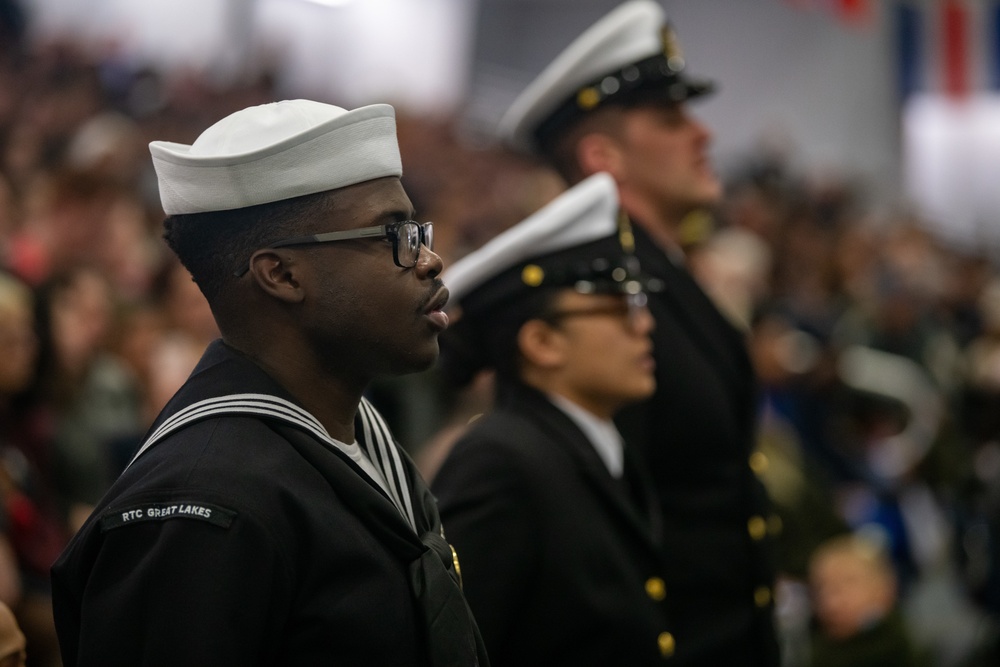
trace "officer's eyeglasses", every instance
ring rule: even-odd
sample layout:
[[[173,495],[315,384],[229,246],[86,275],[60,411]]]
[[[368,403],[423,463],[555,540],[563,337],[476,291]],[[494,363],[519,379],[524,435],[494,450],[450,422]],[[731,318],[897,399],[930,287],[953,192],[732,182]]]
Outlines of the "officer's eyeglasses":
[[[597,316],[612,317],[626,322],[630,328],[634,328],[638,322],[639,314],[646,306],[648,301],[646,293],[641,291],[635,293],[623,294],[611,304],[587,308],[568,309],[551,311],[538,318],[553,325],[557,325],[563,319],[579,317],[592,317]]]
[[[433,227],[431,222],[421,223],[409,220],[405,221],[350,230],[324,233],[281,240],[268,245],[269,248],[322,244],[339,241],[369,238],[389,238],[392,242],[394,264],[401,268],[413,268],[418,260],[422,245],[433,251]],[[249,264],[234,274],[240,277],[249,271]]]

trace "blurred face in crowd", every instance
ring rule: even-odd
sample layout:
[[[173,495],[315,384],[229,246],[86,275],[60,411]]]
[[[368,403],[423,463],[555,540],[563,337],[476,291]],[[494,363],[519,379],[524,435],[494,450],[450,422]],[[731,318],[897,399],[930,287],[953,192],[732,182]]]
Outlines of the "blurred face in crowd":
[[[285,247],[272,251],[296,264],[306,289],[298,321],[321,363],[330,364],[329,373],[338,376],[353,376],[363,382],[380,375],[393,375],[426,369],[436,360],[438,352],[437,336],[448,324],[441,310],[448,294],[438,276],[443,267],[440,257],[422,245],[415,267],[401,268],[394,263],[392,240],[385,238],[362,238],[322,244]],[[310,224],[307,234],[342,231],[414,219],[413,207],[398,178],[390,177],[356,184],[337,191],[326,215],[320,216]]]
[[[166,311],[171,325],[177,327],[197,341],[207,343],[218,337],[220,333],[208,302],[185,267],[178,263],[172,267],[167,278],[168,283],[165,298]]]
[[[27,644],[26,639],[13,613],[7,605],[0,601],[0,667],[24,667],[27,657],[26,650]]]
[[[655,389],[654,365],[650,335],[654,327],[652,316],[645,307],[630,307],[621,295],[582,294],[566,289],[556,297],[549,313],[542,319],[531,320],[523,326],[519,335],[520,348],[527,361],[524,380],[537,388],[557,393],[602,418],[609,418],[624,405],[650,396]]]
[[[621,149],[619,166],[614,175],[619,184],[623,202],[636,199],[661,219],[677,220],[693,210],[715,204],[721,198],[722,186],[714,172],[707,152],[712,134],[680,104],[648,104],[625,110],[618,140]]]
[[[33,313],[30,304],[25,302],[3,299],[4,303],[0,303],[0,349],[3,353],[0,357],[0,395],[12,395],[26,389],[31,380],[34,371],[38,345],[34,327]]]
[[[89,269],[82,269],[72,274],[67,283],[53,293],[51,306],[52,333],[54,345],[63,368],[71,373],[81,372],[105,342],[113,324],[113,305],[110,287],[101,274]]]
[[[848,549],[838,549],[818,554],[810,568],[810,580],[816,617],[822,631],[833,639],[844,639],[852,636],[882,618],[893,607],[895,596],[894,576],[883,566],[861,553]]]

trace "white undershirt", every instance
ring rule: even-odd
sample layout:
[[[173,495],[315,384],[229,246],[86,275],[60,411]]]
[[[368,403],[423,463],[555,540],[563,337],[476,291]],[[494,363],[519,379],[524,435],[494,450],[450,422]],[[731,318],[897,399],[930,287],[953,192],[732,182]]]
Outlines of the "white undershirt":
[[[587,438],[613,477],[617,479],[622,477],[623,469],[624,444],[620,434],[612,421],[602,419],[566,398],[556,394],[548,394],[550,401],[570,418],[577,425]]]
[[[374,481],[391,497],[389,491],[388,484],[384,476],[372,462],[356,440],[350,445],[344,443],[338,440],[341,450],[345,453]]]

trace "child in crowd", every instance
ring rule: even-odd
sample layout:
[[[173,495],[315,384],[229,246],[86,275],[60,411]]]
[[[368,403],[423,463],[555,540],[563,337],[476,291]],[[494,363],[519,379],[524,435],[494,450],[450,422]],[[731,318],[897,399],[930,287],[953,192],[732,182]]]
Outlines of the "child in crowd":
[[[813,596],[816,630],[812,639],[810,667],[925,667],[926,660],[910,637],[898,605],[896,577],[892,564],[882,548],[873,540],[855,535],[845,535],[832,538],[818,547],[810,559],[809,580]]]

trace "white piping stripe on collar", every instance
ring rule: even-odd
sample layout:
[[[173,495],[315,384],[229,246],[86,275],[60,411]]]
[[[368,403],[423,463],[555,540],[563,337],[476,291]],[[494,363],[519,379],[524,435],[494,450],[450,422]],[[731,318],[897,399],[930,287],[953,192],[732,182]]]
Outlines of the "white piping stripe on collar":
[[[163,432],[172,431],[180,422],[187,423],[194,417],[223,408],[232,408],[267,405],[275,416],[284,416],[310,429],[326,433],[321,424],[309,413],[294,404],[277,397],[261,394],[235,394],[220,397],[216,397],[197,402],[186,407],[165,420],[149,438],[144,448],[159,440]]]
[[[167,433],[195,418],[218,411],[238,411],[234,408],[246,407],[267,408],[269,415],[286,417],[309,428],[323,430],[321,425],[311,415],[292,403],[276,397],[262,394],[235,394],[202,400],[187,406],[176,413],[162,423],[150,436],[133,458],[132,462]]]
[[[402,462],[391,434],[382,417],[366,399],[363,398],[359,407],[365,436],[359,440],[366,449],[370,459],[376,462],[389,484],[391,494],[410,524],[415,525],[409,487]],[[386,459],[391,459],[391,463]]]
[[[265,394],[234,394],[204,400],[188,405],[163,422],[143,444],[129,463],[126,469],[151,447],[171,432],[203,417],[226,414],[256,414],[276,418],[307,430],[329,447],[333,447],[350,456],[344,448],[344,444],[332,438],[316,418],[299,406],[281,398]],[[393,440],[381,416],[363,397],[360,406],[364,435],[359,441],[374,466],[383,474],[389,486],[389,494],[393,503],[416,532],[416,528],[405,471]],[[377,447],[381,452],[379,457],[372,456]],[[392,458],[392,465],[386,465],[385,459]],[[378,481],[372,480],[380,488]]]

